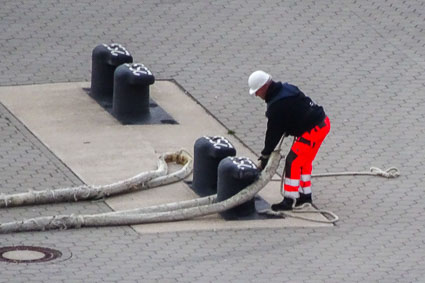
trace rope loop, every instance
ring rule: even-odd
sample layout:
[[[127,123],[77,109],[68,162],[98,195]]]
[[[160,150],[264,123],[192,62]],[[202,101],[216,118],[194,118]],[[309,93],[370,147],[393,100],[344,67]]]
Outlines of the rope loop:
[[[329,224],[334,224],[339,221],[339,217],[334,213],[330,211],[326,210],[320,210],[313,207],[310,203],[306,203],[298,207],[294,207],[292,210],[284,211],[274,211],[270,209],[266,209],[258,212],[259,214],[263,214],[275,217],[279,217],[286,218],[288,217],[302,220],[311,222]],[[320,214],[326,218],[325,220],[318,219],[314,219],[303,216],[300,216],[303,214]]]
[[[369,171],[375,175],[384,177],[389,178],[395,178],[401,175],[397,167],[391,167],[385,170],[385,171],[377,167],[371,167]]]

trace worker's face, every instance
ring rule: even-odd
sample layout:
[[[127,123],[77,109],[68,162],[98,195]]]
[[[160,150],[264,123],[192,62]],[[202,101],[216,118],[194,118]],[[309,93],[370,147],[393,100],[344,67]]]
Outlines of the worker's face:
[[[265,100],[266,95],[269,84],[265,84],[264,86],[257,90],[257,92],[255,93],[255,97],[256,96],[264,100]]]

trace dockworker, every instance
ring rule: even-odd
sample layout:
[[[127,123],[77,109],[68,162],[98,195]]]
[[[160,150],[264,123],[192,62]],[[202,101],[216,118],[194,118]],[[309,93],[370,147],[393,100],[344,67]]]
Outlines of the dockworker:
[[[260,161],[258,165],[260,170],[264,169],[271,153],[273,151],[283,135],[295,136],[295,140],[285,161],[285,170],[284,175],[283,200],[279,203],[273,204],[271,208],[275,211],[290,210],[305,203],[312,203],[311,179],[312,163],[322,143],[330,130],[330,120],[326,115],[323,108],[316,104],[297,87],[288,83],[276,82],[272,80],[272,76],[264,71],[259,70],[254,72],[249,76],[248,83],[250,95],[254,95],[264,100],[267,104],[266,116],[268,120],[264,148],[261,152]]]

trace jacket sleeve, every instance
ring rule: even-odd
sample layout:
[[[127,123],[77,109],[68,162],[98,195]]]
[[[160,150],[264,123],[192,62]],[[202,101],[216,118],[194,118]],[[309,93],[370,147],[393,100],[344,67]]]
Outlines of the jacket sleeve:
[[[275,148],[279,142],[281,138],[284,133],[284,128],[277,122],[272,118],[274,117],[269,117],[267,125],[267,129],[265,139],[265,144],[264,148],[261,153],[264,156],[268,157]]]

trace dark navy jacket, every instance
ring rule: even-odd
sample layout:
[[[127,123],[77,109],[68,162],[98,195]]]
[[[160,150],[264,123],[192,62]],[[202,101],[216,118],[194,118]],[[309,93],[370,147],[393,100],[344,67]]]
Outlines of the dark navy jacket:
[[[296,137],[300,136],[305,132],[309,131],[325,119],[326,117],[323,107],[316,104],[297,87],[291,84],[272,81],[265,98],[267,105],[267,110],[266,115],[268,119],[264,148],[260,154],[268,156],[275,148],[283,134],[291,135]]]

